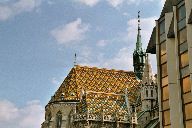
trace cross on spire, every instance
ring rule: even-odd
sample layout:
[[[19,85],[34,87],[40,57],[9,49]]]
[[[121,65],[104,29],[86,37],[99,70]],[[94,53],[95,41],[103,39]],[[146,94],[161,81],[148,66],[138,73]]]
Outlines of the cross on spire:
[[[75,58],[74,65],[76,65],[76,52],[75,54]]]
[[[138,11],[138,31],[137,40],[136,47],[136,51],[141,51],[142,49],[141,35],[141,34],[140,30],[141,32],[140,24],[140,11]]]
[[[138,30],[142,30],[140,28],[140,11],[138,11]]]

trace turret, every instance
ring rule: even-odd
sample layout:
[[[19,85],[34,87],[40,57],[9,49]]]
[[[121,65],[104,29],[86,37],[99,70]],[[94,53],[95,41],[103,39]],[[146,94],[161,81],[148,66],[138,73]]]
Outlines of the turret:
[[[141,98],[142,104],[142,111],[146,111],[150,110],[156,105],[157,95],[157,91],[156,80],[153,74],[153,72],[150,59],[148,55],[147,54],[146,63],[144,69],[144,74],[142,80]]]

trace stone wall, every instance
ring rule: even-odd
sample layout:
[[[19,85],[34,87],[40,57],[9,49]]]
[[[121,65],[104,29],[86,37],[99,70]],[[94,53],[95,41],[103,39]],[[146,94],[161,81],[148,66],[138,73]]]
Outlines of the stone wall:
[[[42,125],[42,128],[57,128],[58,123],[57,125],[58,119],[57,115],[60,111],[62,120],[61,124],[61,128],[71,128],[72,126],[72,115],[76,110],[75,111],[76,107],[76,103],[56,103],[54,104],[48,104],[45,108],[45,120]]]

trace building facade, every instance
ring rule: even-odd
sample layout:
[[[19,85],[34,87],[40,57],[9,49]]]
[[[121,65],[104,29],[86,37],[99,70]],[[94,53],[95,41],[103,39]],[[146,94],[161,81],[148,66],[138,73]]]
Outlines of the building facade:
[[[147,50],[148,53],[156,53],[157,59],[157,74],[158,92],[159,106],[159,110],[160,128],[192,128],[192,95],[191,91],[192,69],[192,25],[192,0],[166,0],[165,4],[159,19],[156,22],[156,26],[153,31]]]

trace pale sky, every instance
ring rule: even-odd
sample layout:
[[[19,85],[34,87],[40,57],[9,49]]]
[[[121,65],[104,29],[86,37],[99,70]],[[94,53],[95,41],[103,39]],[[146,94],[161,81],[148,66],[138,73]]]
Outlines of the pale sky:
[[[0,77],[0,127],[13,128],[40,128],[41,124],[44,120],[44,108],[50,99],[74,65],[74,54],[77,53],[77,65],[129,71],[133,71],[132,55],[136,45],[137,35],[137,13],[141,10],[141,29],[143,49],[146,49],[152,30],[155,25],[155,22],[159,17],[165,0],[0,0]],[[156,60],[155,55],[150,55],[154,72],[156,74]]]

